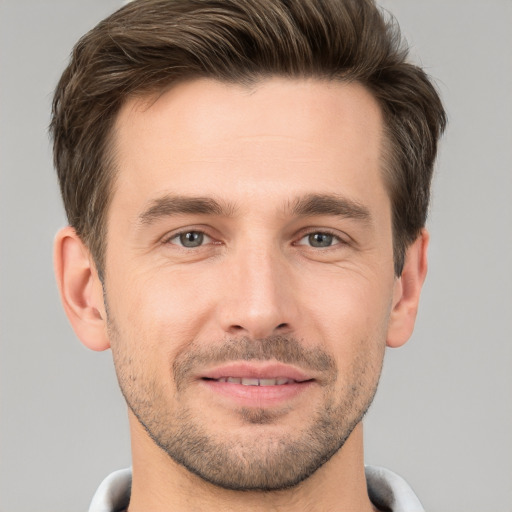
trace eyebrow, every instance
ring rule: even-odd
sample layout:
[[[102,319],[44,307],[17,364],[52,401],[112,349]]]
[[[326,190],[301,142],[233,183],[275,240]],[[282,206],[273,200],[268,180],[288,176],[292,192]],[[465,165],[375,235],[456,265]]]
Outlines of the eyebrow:
[[[193,214],[223,216],[229,217],[234,215],[236,208],[234,204],[226,203],[222,203],[212,198],[204,197],[196,197],[169,195],[166,195],[152,201],[148,208],[141,213],[138,217],[139,223],[145,225],[150,224],[162,218],[179,215]]]
[[[166,195],[152,201],[149,206],[138,216],[138,220],[141,225],[151,224],[159,219],[179,215],[209,215],[231,217],[235,215],[237,208],[233,203],[220,202],[210,197],[195,197],[175,195]],[[309,194],[292,201],[285,209],[285,213],[301,217],[326,215],[331,216],[337,216],[359,220],[369,224],[372,220],[370,212],[366,207],[355,201],[335,194]]]
[[[333,194],[311,194],[295,200],[291,206],[292,215],[301,216],[319,216],[323,215],[334,216],[338,216],[346,218],[350,218],[361,221],[365,223],[371,223],[372,217],[368,208],[361,204],[345,197]]]

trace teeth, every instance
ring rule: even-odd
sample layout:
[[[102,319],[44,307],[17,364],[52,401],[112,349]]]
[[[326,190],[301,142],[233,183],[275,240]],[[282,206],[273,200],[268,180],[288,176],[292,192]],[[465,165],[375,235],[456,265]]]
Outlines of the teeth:
[[[293,380],[286,378],[264,379],[248,378],[223,377],[218,379],[217,378],[218,382],[225,382],[244,385],[247,386],[266,386],[285,385],[294,382]]]
[[[250,378],[243,378],[241,379],[241,383],[242,385],[251,386],[256,386],[260,385],[259,380],[260,379]]]
[[[262,386],[270,386],[277,385],[277,379],[260,379],[259,381],[259,385]],[[286,379],[285,379],[284,380],[288,380]],[[284,379],[280,379],[282,380]]]

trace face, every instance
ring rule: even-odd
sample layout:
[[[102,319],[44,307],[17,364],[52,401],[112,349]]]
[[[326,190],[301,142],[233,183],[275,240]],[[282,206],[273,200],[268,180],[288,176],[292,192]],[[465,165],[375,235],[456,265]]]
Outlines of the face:
[[[335,455],[361,419],[372,400],[380,373],[394,291],[391,209],[381,174],[382,119],[377,103],[361,85],[272,79],[247,88],[204,79],[182,84],[157,97],[131,100],[121,109],[116,126],[116,157],[119,170],[109,211],[105,285],[110,341],[120,385],[129,407],[147,433],[172,459],[209,482],[230,489],[280,489],[298,484]]]

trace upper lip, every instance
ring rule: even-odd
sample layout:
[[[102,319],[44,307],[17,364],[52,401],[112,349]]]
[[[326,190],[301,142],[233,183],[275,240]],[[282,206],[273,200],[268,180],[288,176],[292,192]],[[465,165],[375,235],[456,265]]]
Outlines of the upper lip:
[[[233,362],[224,364],[205,371],[200,373],[199,378],[216,380],[222,378],[228,377],[262,379],[271,379],[284,378],[301,382],[313,380],[312,376],[297,368],[286,364],[274,362],[258,362],[252,361],[250,362]]]

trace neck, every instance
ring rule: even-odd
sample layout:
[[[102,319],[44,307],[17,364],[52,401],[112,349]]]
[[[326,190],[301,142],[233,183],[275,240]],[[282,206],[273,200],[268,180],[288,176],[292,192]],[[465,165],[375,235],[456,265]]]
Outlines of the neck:
[[[311,476],[294,488],[280,491],[262,492],[233,491],[220,488],[204,481],[176,463],[151,440],[135,418],[129,417],[132,439],[133,472],[132,491],[129,512],[187,512],[197,510],[204,512],[233,512],[243,510],[251,512],[306,512],[371,512],[375,511],[368,497],[364,472],[363,451],[362,423],[356,427],[341,450]]]

